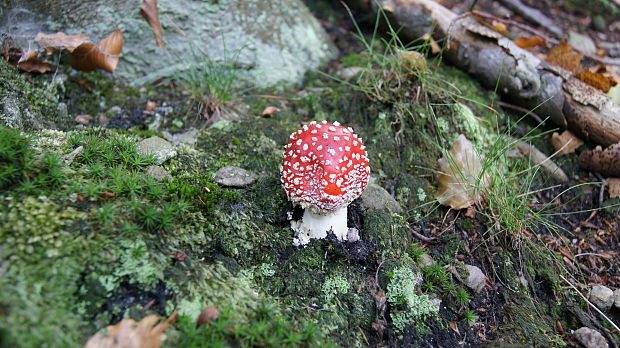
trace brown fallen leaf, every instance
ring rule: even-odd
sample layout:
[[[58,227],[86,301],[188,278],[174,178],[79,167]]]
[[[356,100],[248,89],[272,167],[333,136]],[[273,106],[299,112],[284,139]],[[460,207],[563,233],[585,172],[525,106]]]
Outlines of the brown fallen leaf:
[[[98,332],[87,341],[85,348],[159,348],[161,342],[166,338],[164,331],[175,319],[178,312],[174,312],[166,321],[158,324],[159,318],[155,315],[151,315],[144,317],[139,323],[130,318],[125,318],[115,325],[110,325],[105,329]]]
[[[567,40],[562,40],[559,45],[552,48],[549,52],[546,58],[546,61],[551,64],[556,65],[569,71],[574,73],[580,69],[580,62],[583,57],[583,54],[574,50],[566,41]]]
[[[84,125],[88,125],[93,118],[91,115],[86,114],[82,114],[75,117],[74,121],[79,124]]]
[[[76,47],[71,54],[71,65],[74,69],[88,72],[93,70],[102,69],[111,73],[115,70],[119,60],[123,45],[123,36],[121,30],[117,29],[114,32],[102,40],[97,44],[85,42]]]
[[[601,146],[598,146],[592,150],[583,152],[580,154],[579,161],[580,166],[593,172],[597,172],[606,177],[620,177],[620,143],[616,143],[603,150]]]
[[[208,306],[202,310],[197,320],[196,324],[196,328],[200,327],[201,326],[205,326],[209,324],[213,321],[217,319],[219,315],[219,311],[216,307]]]
[[[156,108],[156,103],[152,101],[148,100],[145,106],[145,111],[151,111]]]
[[[610,88],[617,85],[617,81],[613,77],[593,72],[588,69],[582,69],[575,74],[575,77],[580,80],[591,86],[601,90],[605,93],[609,92]]]
[[[261,116],[264,117],[268,117],[276,113],[282,111],[278,108],[273,106],[268,106],[262,111]]]
[[[439,54],[437,53],[441,52],[441,48],[439,45],[429,33],[427,33],[422,36],[422,39],[430,44],[431,48],[431,53],[434,54]]]
[[[610,198],[616,198],[620,196],[620,178],[608,178],[606,179],[607,183],[608,193]]]
[[[143,0],[143,1],[140,7],[140,13],[146,20],[153,30],[155,36],[156,44],[159,48],[164,48],[163,33],[163,29],[161,25],[158,10],[157,4],[157,0]]]
[[[30,58],[25,61],[17,63],[17,68],[22,71],[29,72],[33,72],[44,73],[52,71],[52,68],[50,64],[39,58]]]
[[[536,36],[532,36],[530,37],[520,37],[514,41],[515,44],[521,48],[527,49],[528,48],[544,45],[546,45],[546,40]]]
[[[440,170],[437,176],[439,187],[436,197],[440,204],[450,207],[457,210],[469,207],[482,200],[482,191],[492,184],[487,174],[480,177],[483,169],[481,156],[477,153],[472,144],[462,133],[452,145],[448,153],[438,160]]]
[[[49,34],[38,32],[34,40],[41,48],[45,50],[48,55],[52,54],[59,51],[64,50],[71,52],[77,47],[83,43],[88,40],[88,36],[83,34],[79,35],[68,36],[63,32],[58,32],[53,34]]]
[[[456,322],[450,321],[449,324],[450,329],[451,329],[455,332],[460,335],[459,329],[458,328],[458,324]]]
[[[567,130],[566,130],[560,134],[556,132],[552,133],[551,142],[555,149],[558,157],[575,152],[576,149],[583,145],[583,141]]]

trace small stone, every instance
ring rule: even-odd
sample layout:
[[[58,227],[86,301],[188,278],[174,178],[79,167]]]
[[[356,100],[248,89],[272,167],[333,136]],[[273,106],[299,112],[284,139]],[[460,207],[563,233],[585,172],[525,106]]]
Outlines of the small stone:
[[[365,68],[359,67],[349,67],[347,68],[343,68],[337,71],[336,75],[341,79],[345,81],[349,81],[358,76],[365,70]]]
[[[422,255],[421,253],[418,263],[423,267],[434,265],[436,262],[432,257],[432,256],[427,253],[423,253]]]
[[[176,145],[183,144],[189,145],[193,145],[196,143],[199,132],[199,130],[195,129],[191,129],[183,133],[173,134],[163,130],[162,134],[166,139]]]
[[[360,196],[362,205],[365,208],[369,210],[382,210],[387,211],[391,213],[401,213],[403,209],[390,193],[382,187],[376,184],[369,184],[365,190]]]
[[[476,293],[480,292],[485,286],[487,279],[486,275],[483,273],[479,267],[471,265],[465,265],[469,275],[465,284]]]
[[[165,179],[169,180],[167,181],[172,181],[172,177],[168,171],[162,167],[157,165],[153,165],[151,166],[150,166],[145,169],[145,173],[153,178],[158,181],[162,181]]]
[[[161,138],[156,136],[151,137],[140,141],[137,145],[137,149],[138,153],[145,155],[150,155],[154,156],[156,165],[160,165],[167,160],[177,155],[177,153],[173,145],[169,142]]]
[[[231,166],[221,167],[214,175],[214,178],[217,183],[223,186],[230,187],[242,187],[247,186],[254,183],[257,179],[256,175],[242,168]]]
[[[593,26],[595,30],[602,32],[607,32],[607,24],[603,16],[599,15],[597,15],[592,18],[592,26]]]
[[[84,115],[79,115],[75,117],[74,121],[79,124],[87,126],[93,118],[92,116],[87,114],[82,114]]]
[[[603,335],[597,331],[586,327],[581,327],[580,329],[576,330],[573,334],[577,340],[581,343],[587,348],[607,348],[608,344]]]
[[[593,55],[597,54],[596,53],[596,46],[590,37],[572,31],[569,32],[568,43],[574,48],[581,52]]]
[[[618,289],[614,291],[614,304],[616,308],[620,309],[620,289]]]
[[[614,303],[614,294],[612,290],[604,286],[596,285],[590,290],[589,300],[598,307],[602,310],[609,310]]]

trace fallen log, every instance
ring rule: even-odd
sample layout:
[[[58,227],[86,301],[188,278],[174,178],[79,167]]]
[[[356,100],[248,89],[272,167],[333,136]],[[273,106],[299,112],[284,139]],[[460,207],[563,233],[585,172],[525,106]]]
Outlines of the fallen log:
[[[450,63],[467,72],[488,88],[493,89],[497,86],[499,92],[505,100],[536,112],[540,116],[551,120],[562,129],[569,129],[583,139],[593,143],[608,146],[620,142],[620,106],[616,104],[605,94],[573,77],[569,71],[549,64],[527,51],[515,45],[512,41],[493,30],[479,23],[471,16],[459,15],[432,0],[379,0],[372,3],[374,11],[383,11],[396,27],[400,28],[399,35],[408,40],[416,39],[430,33],[436,41],[443,40],[445,44],[443,55]]]

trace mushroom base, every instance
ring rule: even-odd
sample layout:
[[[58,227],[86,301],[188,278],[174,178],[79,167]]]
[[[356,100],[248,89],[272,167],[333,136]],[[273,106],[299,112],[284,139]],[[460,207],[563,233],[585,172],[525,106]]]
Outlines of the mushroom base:
[[[347,240],[348,227],[347,226],[347,207],[345,206],[326,214],[319,214],[314,212],[310,209],[305,209],[304,214],[302,219],[298,221],[291,221],[291,227],[296,233],[293,244],[297,246],[308,244],[311,239],[326,239],[328,230],[332,230],[338,240],[343,241]]]

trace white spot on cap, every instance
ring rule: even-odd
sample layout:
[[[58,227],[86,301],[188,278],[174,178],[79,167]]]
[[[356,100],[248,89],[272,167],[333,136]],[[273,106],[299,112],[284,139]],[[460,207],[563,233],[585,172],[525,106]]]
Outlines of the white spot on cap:
[[[334,149],[330,148],[328,148],[327,151],[329,153],[333,156],[336,155],[336,151]]]
[[[341,140],[340,139],[340,137],[336,136],[334,136],[334,140],[337,141]]]
[[[305,151],[308,150],[308,144],[304,144],[303,146],[303,150]]]
[[[296,146],[297,144],[298,146],[302,144],[302,139],[298,139],[296,142]]]
[[[328,134],[327,133],[323,133],[322,135],[324,139],[328,139]]]
[[[318,132],[316,131],[318,130],[315,129],[311,130],[312,135],[313,134],[316,134]],[[317,127],[319,127],[318,124]]]
[[[317,139],[319,138],[315,137],[310,138],[313,140],[311,141],[315,141],[315,142],[319,140]]]
[[[333,126],[330,126],[328,127],[329,131],[335,132],[336,130],[337,129]]]
[[[324,146],[320,145],[318,146],[317,146],[316,150],[319,151],[321,151],[323,147]]]
[[[333,124],[336,126],[340,126],[340,123],[337,121],[336,120]]]
[[[349,146],[345,146],[345,150],[346,152],[350,152],[351,148]]]

